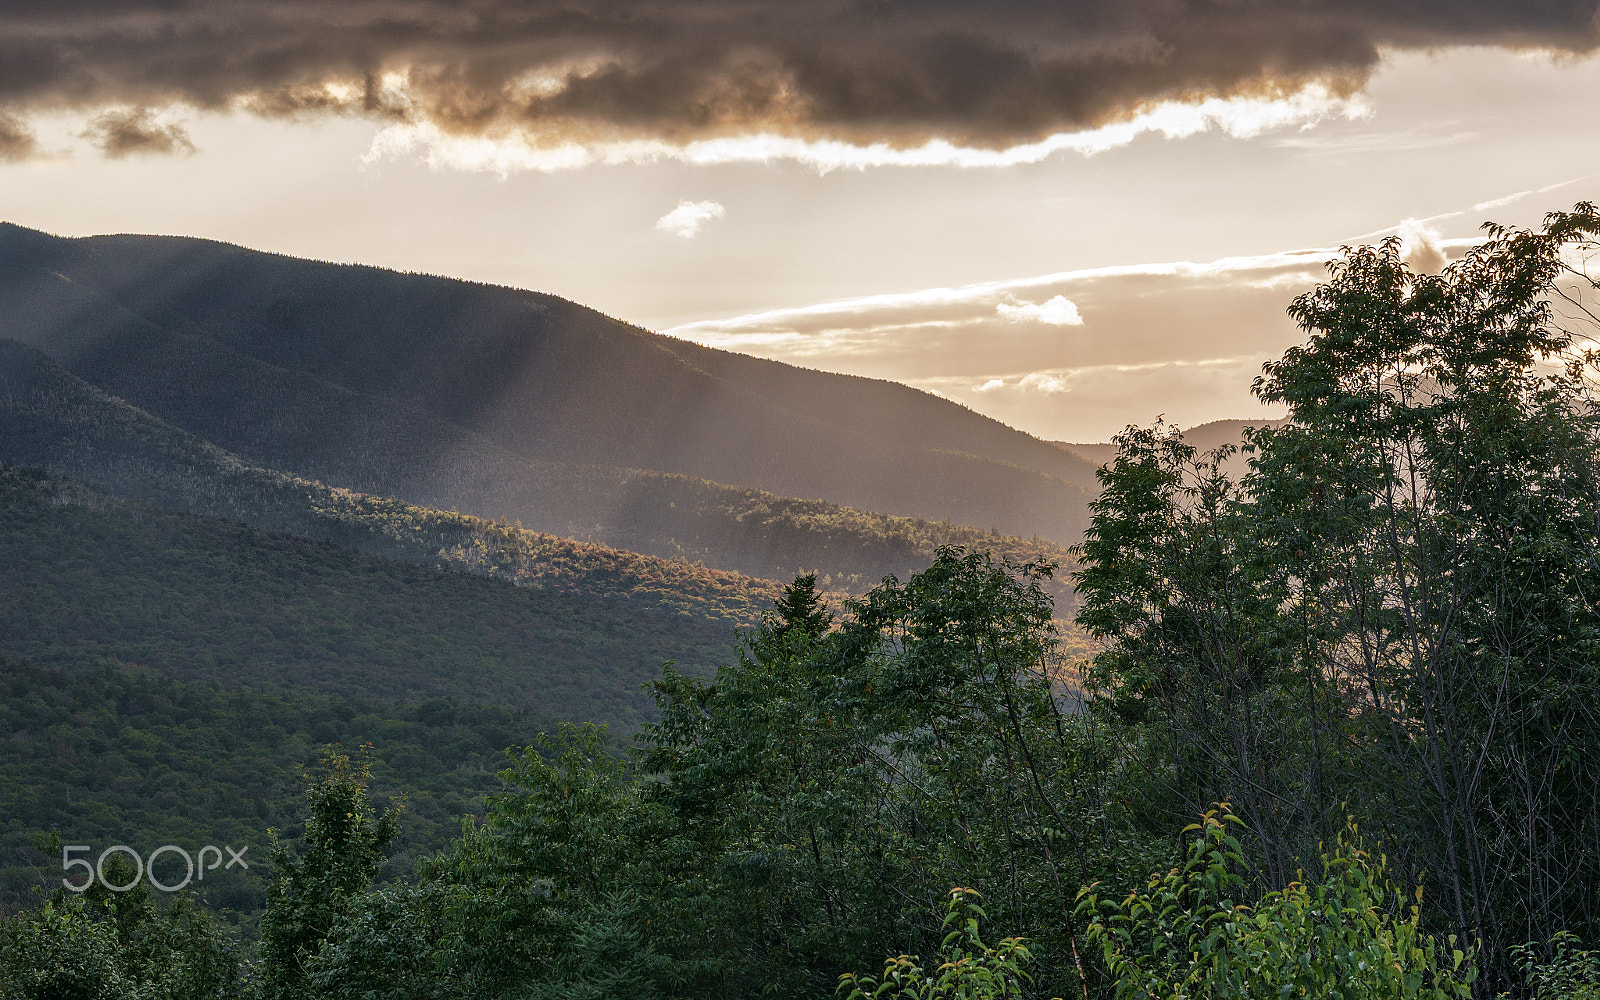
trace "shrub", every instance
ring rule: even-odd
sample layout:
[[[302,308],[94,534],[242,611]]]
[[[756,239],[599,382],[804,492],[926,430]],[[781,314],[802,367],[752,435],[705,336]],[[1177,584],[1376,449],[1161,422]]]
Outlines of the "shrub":
[[[1251,904],[1244,898],[1250,886],[1242,846],[1230,828],[1244,826],[1224,803],[1184,830],[1195,835],[1184,863],[1168,872],[1152,875],[1145,891],[1135,891],[1119,904],[1099,900],[1091,886],[1080,893],[1079,911],[1089,915],[1087,937],[1099,946],[1116,983],[1117,1000],[1228,1000],[1232,998],[1339,997],[1343,1000],[1440,1000],[1468,997],[1474,969],[1452,935],[1442,944],[1421,931],[1421,889],[1411,902],[1383,881],[1384,864],[1360,848],[1353,826],[1321,860],[1321,879],[1301,878]]]
[[[886,960],[881,980],[850,973],[842,976],[838,991],[847,1000],[997,1000],[1023,996],[1023,986],[1028,980],[1024,967],[1030,956],[1022,937],[1005,938],[996,947],[985,944],[980,935],[980,921],[988,917],[977,901],[981,897],[975,890],[958,887],[951,889],[949,908],[942,925],[946,932],[939,957],[940,962],[931,974],[918,964],[916,956],[901,955]]]

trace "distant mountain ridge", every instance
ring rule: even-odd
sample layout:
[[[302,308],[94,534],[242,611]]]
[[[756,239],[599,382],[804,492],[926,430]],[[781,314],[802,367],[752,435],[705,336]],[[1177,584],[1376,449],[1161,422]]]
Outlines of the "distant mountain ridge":
[[[1285,421],[1281,419],[1226,419],[1212,421],[1183,430],[1182,434],[1185,442],[1203,453],[1228,444],[1238,449],[1244,442],[1243,431],[1249,427],[1274,427],[1282,425]],[[1052,442],[1055,446],[1099,467],[1115,460],[1118,447],[1113,443],[1086,443]],[[1234,473],[1241,473],[1247,470],[1247,457],[1236,454],[1226,462],[1226,467]]]
[[[1086,525],[1093,466],[1077,456],[945,400],[893,383],[817,372],[711,349],[641,330],[550,295],[363,267],[310,262],[187,238],[124,236],[66,239],[0,224],[0,335],[36,346],[94,385],[243,455],[295,467],[281,457],[330,451],[330,441],[349,452],[382,424],[426,428],[420,453],[377,456],[395,473],[416,482],[449,478],[435,445],[454,434],[475,434],[483,445],[526,459],[649,470],[888,513],[1072,542]],[[328,420],[308,429],[296,416],[310,399]]]
[[[357,447],[320,448],[321,439],[307,432],[300,463],[289,473],[252,462],[92,386],[43,353],[16,341],[0,340],[0,460],[40,467],[143,502],[344,544],[361,551],[466,570],[545,587],[638,599],[698,615],[748,621],[798,571],[819,571],[824,589],[860,592],[890,572],[905,577],[927,565],[940,544],[990,548],[1019,562],[1046,560],[1065,566],[1071,559],[1060,547],[956,526],[863,512],[657,473],[521,459],[448,425],[411,434],[380,421]],[[363,458],[420,446],[438,458],[448,477],[418,483],[381,461]],[[332,419],[310,399],[307,410],[284,409],[298,430]],[[266,436],[268,460],[278,457],[269,435],[231,434],[225,425],[218,437],[251,445]],[[1071,604],[1071,590],[1063,575],[1050,584],[1064,611]],[[448,510],[457,504],[502,524]],[[358,493],[323,485],[326,480],[348,482]],[[520,527],[523,518],[547,530],[540,534]],[[305,402],[290,389],[282,390],[291,403]],[[250,420],[236,420],[231,427],[252,428]]]

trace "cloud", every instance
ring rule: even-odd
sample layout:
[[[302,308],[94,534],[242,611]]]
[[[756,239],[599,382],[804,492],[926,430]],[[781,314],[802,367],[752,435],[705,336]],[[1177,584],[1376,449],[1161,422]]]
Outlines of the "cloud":
[[[1225,292],[1230,296],[1253,295],[1277,302],[1280,315],[1289,295],[1319,280],[1336,249],[1314,248],[1196,263],[1184,261],[1107,266],[999,281],[871,295],[685,324],[666,330],[671,335],[741,351],[779,344],[786,351],[836,350],[854,343],[868,350],[879,350],[889,340],[902,338],[926,344],[929,337],[980,328],[992,335],[1014,328],[1010,335],[1036,339],[1038,326],[1057,327],[1070,323],[1088,301],[1116,315],[1148,315],[1173,298]],[[1012,315],[1036,321],[1028,324],[1011,322]],[[1092,343],[1075,334],[1074,343]],[[1056,322],[1039,323],[1046,315]]]
[[[105,156],[112,159],[141,154],[157,154],[194,153],[196,148],[182,125],[174,123],[162,124],[153,110],[146,108],[132,108],[106,111],[93,119],[81,136],[100,149]]]
[[[1587,174],[1582,176],[1554,183],[1537,188],[1519,191],[1508,195],[1491,199],[1477,203],[1472,206],[1472,211],[1481,212],[1507,206],[1532,195],[1547,193],[1590,178],[1594,174]]]
[[[409,132],[390,135],[389,149],[409,140],[453,158],[484,142],[509,149],[502,161],[531,162],[548,153],[560,162],[699,147],[698,156],[753,155],[741,142],[759,136],[773,156],[805,154],[834,142],[884,161],[909,152],[915,161],[1001,152],[1144,119],[1153,130],[1252,126],[1184,112],[1207,101],[1256,111],[1315,93],[1322,104],[1355,96],[1388,52],[1468,45],[1588,53],[1600,42],[1593,0],[1419,0],[1358,4],[1329,0],[1282,3],[1174,4],[1166,0],[932,0],[926,3],[820,0],[573,0],[556,4],[513,0],[364,0],[360,3],[310,3],[300,0],[176,3],[169,0],[36,0],[5,6],[0,25],[0,108],[10,112],[184,106],[284,118],[354,114]]]
[[[1130,422],[1146,422],[1161,411],[1185,425],[1262,413],[1248,389],[1261,364],[1305,338],[1285,311],[1294,298],[1328,277],[1327,265],[1342,255],[1336,247],[1311,247],[1200,262],[1174,261],[1125,264],[984,282],[866,295],[681,324],[663,332],[710,346],[836,372],[903,382],[944,396],[1033,433],[1062,440],[1103,440]],[[1433,222],[1465,214],[1465,209],[1426,219],[1411,219],[1348,243],[1397,234],[1412,265],[1435,268],[1481,244],[1481,237],[1443,239]]]
[[[1445,267],[1449,259],[1443,244],[1442,234],[1436,229],[1428,226],[1413,217],[1402,221],[1396,230],[1401,242],[1400,247],[1401,257],[1416,271],[1424,273],[1437,273]]]
[[[682,199],[677,207],[660,218],[655,225],[655,229],[686,239],[691,239],[697,236],[707,222],[724,217],[725,211],[724,205],[711,201],[692,202]]]
[[[1450,123],[1431,123],[1427,125],[1401,130],[1385,130],[1338,134],[1315,134],[1303,133],[1274,139],[1272,143],[1276,147],[1295,150],[1306,156],[1338,156],[1379,153],[1392,154],[1449,147],[1469,142],[1482,136],[1480,132],[1455,130]]]
[[[909,384],[970,406],[986,414],[1050,440],[1087,442],[1106,441],[1129,424],[1148,424],[1160,414],[1184,426],[1192,426],[1221,418],[1268,419],[1283,415],[1279,410],[1263,407],[1248,394],[1251,381],[1274,352],[1247,355],[1123,365],[1095,365],[1050,369],[992,377],[975,386],[970,378],[947,377],[908,380]]]
[[[34,157],[38,152],[38,144],[36,138],[25,122],[13,115],[0,111],[0,162],[17,162]]]
[[[1341,93],[1323,83],[1312,83],[1291,94],[1272,98],[1243,96],[1165,102],[1145,107],[1123,120],[998,148],[963,145],[946,138],[930,138],[918,145],[761,133],[692,140],[679,144],[659,139],[640,139],[550,143],[526,133],[499,131],[490,134],[465,136],[448,133],[431,123],[395,123],[381,129],[364,158],[369,162],[422,150],[431,167],[507,174],[521,170],[558,171],[594,165],[674,161],[703,165],[791,160],[826,173],[840,168],[952,166],[969,170],[1037,163],[1064,151],[1089,156],[1127,145],[1146,133],[1174,139],[1215,131],[1240,139],[1291,126],[1307,127],[1329,118],[1360,118],[1372,112],[1359,95]]]
[[[1083,324],[1083,319],[1076,304],[1062,295],[1057,295],[1042,303],[1025,303],[1021,304],[1001,303],[996,306],[997,313],[1003,317],[1014,322],[1032,322],[1058,326],[1075,326]]]
[[[1326,277],[1326,263],[1339,255],[1334,248],[1308,248],[1202,262],[1175,261],[1119,265],[995,281],[857,297],[681,325],[664,332],[707,345],[841,373],[900,381],[939,394],[1030,432],[1062,440],[1101,440],[1131,422],[1145,422],[1161,411],[1191,424],[1258,412],[1248,389],[1263,360],[1277,356],[1304,337],[1284,311],[1293,297]],[[1075,317],[1089,319],[1078,326],[1060,322]]]

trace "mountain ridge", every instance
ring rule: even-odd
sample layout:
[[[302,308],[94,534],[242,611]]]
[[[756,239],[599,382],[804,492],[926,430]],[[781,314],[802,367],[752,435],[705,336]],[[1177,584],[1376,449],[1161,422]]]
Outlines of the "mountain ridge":
[[[644,607],[734,623],[752,621],[779,589],[777,582],[562,538],[452,512],[419,507],[390,498],[356,493],[258,466],[83,382],[46,355],[13,341],[0,341],[0,460],[44,469],[120,497],[182,513],[217,517],[267,531],[282,532],[371,555],[434,567],[451,568],[545,589],[640,602]]]
[[[0,333],[45,350],[97,385],[120,372],[122,383],[106,389],[166,417],[156,400],[140,398],[136,377],[173,363],[156,331],[200,338],[238,355],[422,410],[528,457],[647,469],[871,510],[1073,542],[1084,527],[1093,467],[1060,449],[954,404],[894,383],[828,374],[707,348],[633,327],[552,295],[345,264],[316,263],[182,237],[86,237],[67,240],[10,225],[0,228],[0,301],[12,306],[0,318]],[[249,381],[237,381],[230,389],[249,394]]]
[[[377,425],[366,444],[376,449],[425,446],[459,464],[452,490],[439,491],[381,474],[335,478],[339,460],[281,469],[277,453],[241,455],[216,443],[237,444],[226,432],[207,437],[183,430],[86,382],[46,354],[15,341],[0,340],[0,459],[42,467],[150,503],[335,541],[386,556],[444,562],[478,572],[495,565],[521,567],[510,577],[526,583],[547,578],[533,558],[541,553],[559,560],[639,566],[646,580],[682,579],[684,594],[660,593],[658,600],[750,620],[756,605],[740,591],[764,601],[797,572],[817,572],[826,589],[860,592],[888,574],[907,575],[926,564],[940,545],[982,546],[1023,561],[1071,562],[1064,550],[1051,544],[749,491],[671,475],[507,458],[469,432],[451,429],[438,441],[386,436]],[[431,545],[396,548],[395,523],[413,524],[432,523]],[[317,425],[322,411],[313,409],[286,434]],[[1062,605],[1070,602],[1070,589],[1060,579],[1051,585]],[[353,525],[375,521],[378,534],[358,535]],[[390,517],[410,504],[423,510]],[[630,521],[629,507],[646,508]]]

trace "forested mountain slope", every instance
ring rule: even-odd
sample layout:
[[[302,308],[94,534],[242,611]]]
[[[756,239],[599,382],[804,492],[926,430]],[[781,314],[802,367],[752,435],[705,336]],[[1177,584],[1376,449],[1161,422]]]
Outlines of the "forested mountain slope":
[[[654,470],[850,506],[1070,542],[1082,532],[1093,466],[1074,455],[947,401],[892,383],[809,371],[658,336],[549,295],[369,268],[304,261],[193,239],[127,236],[62,239],[8,225],[0,227],[0,334],[37,346],[98,387],[252,458],[244,438],[277,452],[276,464],[339,440],[346,452],[371,441],[375,426],[398,422],[417,449],[370,449],[409,481],[446,483],[454,472],[442,450],[452,432],[469,431],[521,457]]]
[[[384,557],[476,573],[551,590],[625,601],[642,610],[660,610],[731,623],[750,621],[778,589],[773,582],[543,534],[454,512],[423,508],[397,500],[337,489],[254,465],[85,384],[45,356],[14,343],[0,342],[0,461],[46,469],[116,495],[178,511],[215,516],[268,530],[285,532]]]
[[[413,435],[396,423],[377,421],[359,449],[326,444],[307,431],[303,463],[291,472],[352,487],[370,496],[360,497],[258,466],[88,385],[46,355],[14,341],[0,341],[0,460],[45,468],[116,493],[177,510],[204,513],[345,544],[379,554],[488,572],[496,564],[518,581],[566,589],[646,594],[677,609],[749,620],[753,606],[769,599],[775,586],[683,564],[696,561],[778,581],[817,571],[825,589],[859,592],[891,572],[903,578],[930,562],[940,544],[991,548],[1020,561],[1047,559],[1066,565],[1068,554],[1049,541],[1017,539],[955,525],[871,513],[651,472],[523,459],[462,430],[421,430]],[[451,488],[414,483],[360,456],[423,447],[454,469]],[[498,525],[453,512],[416,510],[395,498],[461,509],[507,523]],[[301,428],[316,427],[325,414],[313,406],[298,412]],[[237,421],[246,447],[261,445],[252,422]],[[581,580],[584,563],[606,566],[605,576]],[[1051,584],[1059,601],[1071,600],[1063,577]],[[357,467],[357,479],[337,479],[341,468]],[[544,535],[509,526],[513,521],[543,530]],[[266,457],[293,457],[268,447]]]
[[[139,665],[177,679],[274,690],[415,701],[442,697],[531,709],[557,718],[632,726],[652,711],[641,685],[658,676],[662,662],[675,658],[686,671],[704,673],[727,656],[734,630],[730,623],[651,611],[630,603],[534,589],[357,553],[348,549],[208,518],[159,512],[34,472],[0,467],[0,620],[0,649],[46,666]]]
[[[484,813],[483,796],[498,789],[505,747],[528,745],[557,727],[550,717],[534,711],[445,699],[398,703],[366,696],[342,697],[306,692],[274,692],[174,680],[148,669],[123,665],[48,668],[0,654],[0,736],[9,750],[0,757],[0,815],[24,821],[0,829],[0,913],[35,904],[34,885],[58,886],[61,860],[36,850],[29,835],[54,830],[79,843],[139,845],[145,852],[159,844],[247,846],[245,860],[256,867],[213,872],[191,886],[211,908],[249,925],[264,903],[269,826],[292,840],[304,798],[303,772],[330,742],[350,749],[372,745],[375,791],[381,800],[403,794],[405,820],[388,871],[406,876],[417,857],[440,850],[458,833],[461,815]]]

